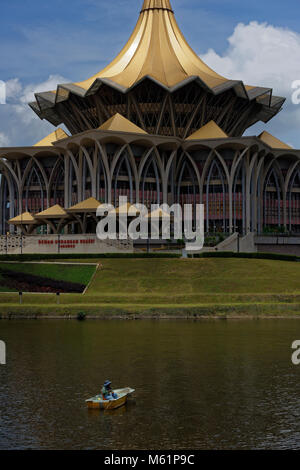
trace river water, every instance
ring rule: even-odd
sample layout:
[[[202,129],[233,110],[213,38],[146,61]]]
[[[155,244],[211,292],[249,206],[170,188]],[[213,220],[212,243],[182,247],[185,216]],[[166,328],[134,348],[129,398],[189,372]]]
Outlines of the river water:
[[[300,338],[300,324],[298,320],[270,320],[218,321],[88,321],[82,322],[58,320],[0,321],[0,339],[7,343],[7,365],[0,365],[0,449],[251,449],[300,449],[300,366],[291,364],[292,341]],[[124,407],[114,411],[87,410],[84,400],[99,392],[103,382],[108,377],[116,388],[128,386],[136,389],[135,398]]]

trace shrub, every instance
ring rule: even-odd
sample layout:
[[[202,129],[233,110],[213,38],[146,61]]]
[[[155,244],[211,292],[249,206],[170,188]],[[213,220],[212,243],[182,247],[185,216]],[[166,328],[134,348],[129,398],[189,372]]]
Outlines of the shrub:
[[[180,258],[182,254],[174,253],[113,253],[89,254],[85,253],[81,254],[72,254],[38,254],[0,255],[0,261],[37,261],[50,260],[85,259],[110,259],[114,258],[119,259],[126,258],[124,259],[153,258]]]
[[[77,315],[77,320],[80,321],[84,321],[86,318],[86,313],[84,312],[79,312]]]
[[[300,261],[299,257],[295,255],[290,255],[271,253],[246,253],[224,252],[220,252],[206,252],[197,254],[193,254],[194,258],[233,258],[256,259],[267,259],[274,260],[291,261],[296,262]]]

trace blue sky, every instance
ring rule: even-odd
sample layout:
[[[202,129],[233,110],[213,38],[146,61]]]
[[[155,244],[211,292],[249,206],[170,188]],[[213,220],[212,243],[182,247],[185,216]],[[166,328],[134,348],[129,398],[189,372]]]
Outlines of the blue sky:
[[[35,0],[12,0],[8,2],[1,2],[0,33],[0,80],[8,82],[10,92],[6,105],[0,105],[0,145],[31,145],[53,129],[50,125],[35,118],[32,112],[26,108],[26,99],[30,100],[33,92],[60,81],[77,81],[88,77],[101,69],[118,53],[128,38],[137,20],[142,0],[83,0],[42,2]],[[265,128],[289,143],[300,148],[300,106],[291,105],[291,82],[300,79],[300,0],[264,0],[241,1],[233,0],[171,0],[179,24],[188,41],[197,53],[219,72],[230,78],[241,79],[253,85],[273,86],[275,94],[284,94],[288,97],[286,108],[272,123],[257,126],[248,132],[253,135]],[[256,59],[254,47],[262,54],[264,51],[269,60]]]

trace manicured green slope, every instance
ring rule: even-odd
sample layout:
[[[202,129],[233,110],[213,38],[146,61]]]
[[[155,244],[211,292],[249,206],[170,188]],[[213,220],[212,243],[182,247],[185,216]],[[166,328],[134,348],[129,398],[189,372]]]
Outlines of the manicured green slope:
[[[221,315],[226,317],[252,315],[283,316],[300,316],[300,263],[274,260],[223,258],[196,259],[101,259],[98,270],[92,280],[86,294],[61,294],[59,306],[55,294],[24,294],[22,305],[18,305],[18,294],[0,294],[0,316],[6,317],[10,315],[40,316],[55,315],[63,316],[76,315],[80,310],[97,317],[139,315],[161,315],[185,317]],[[60,278],[75,282],[89,281],[96,267],[82,264],[80,266],[47,264],[16,264],[14,270],[24,269],[33,274],[52,276],[55,280]],[[14,265],[9,263],[6,268],[11,269]],[[5,280],[0,278],[1,287]]]
[[[260,293],[271,294],[300,292],[300,263],[268,260],[204,258],[206,259],[183,260],[164,259],[134,260],[101,260],[102,269],[98,271],[86,295],[93,295],[100,292],[105,295],[123,295],[129,297],[142,294],[155,301],[155,297],[166,296],[171,300],[178,296],[186,296],[198,294],[239,294]]]

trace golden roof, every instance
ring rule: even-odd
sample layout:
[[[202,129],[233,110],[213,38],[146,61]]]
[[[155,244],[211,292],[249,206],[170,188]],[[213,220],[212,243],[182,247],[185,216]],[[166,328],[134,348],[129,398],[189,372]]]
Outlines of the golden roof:
[[[117,113],[101,125],[98,129],[101,130],[105,130],[121,132],[135,133],[148,134],[144,130],[137,126],[133,123],[118,113]]]
[[[92,197],[91,197],[67,209],[65,210],[68,212],[96,212],[101,203],[94,198]]]
[[[128,202],[128,203],[122,205],[115,209],[115,213],[118,215],[128,214],[128,216],[132,216],[135,217],[137,213],[140,213],[140,209],[139,209],[135,206],[132,204]],[[112,210],[111,212],[113,212]]]
[[[209,87],[213,88],[225,83],[227,79],[216,73],[201,60],[188,44],[178,26],[169,0],[145,0],[136,26],[126,45],[115,59],[106,67],[98,73],[86,80],[74,84],[88,91],[96,79],[101,78],[109,79],[125,88],[129,88],[145,76],[150,76],[167,87],[172,87],[190,77],[197,76]]]
[[[58,128],[40,141],[33,145],[37,147],[44,146],[51,146],[54,144],[52,143],[70,136],[63,130],[64,129]]]
[[[146,216],[147,218],[158,219],[170,219],[170,214],[160,208],[158,208],[154,210]]]
[[[9,224],[18,225],[19,225],[26,224],[24,225],[31,224],[35,224],[36,222],[35,218],[33,217],[31,213],[27,212],[25,212],[21,214],[20,215],[13,218],[8,221]]]
[[[286,144],[272,135],[266,131],[264,131],[258,136],[260,140],[261,140],[265,143],[270,147],[274,149],[286,149],[290,150],[293,148],[292,147]]]
[[[172,93],[190,81],[196,81],[200,86],[216,95],[232,89],[236,96],[251,101],[256,100],[261,107],[261,120],[267,122],[271,117],[279,112],[285,98],[272,96],[272,89],[245,85],[241,80],[230,80],[217,73],[204,63],[188,44],[177,23],[169,0],[144,0],[137,23],[127,43],[114,60],[102,70],[91,77],[81,82],[58,84],[56,90],[52,91],[36,93],[36,100],[29,105],[39,117],[57,125],[64,121],[57,107],[60,103],[68,100],[71,94],[84,99],[88,96],[96,94],[103,83],[124,93],[148,77]]]
[[[228,137],[226,133],[212,120],[198,130],[187,138],[186,140],[194,140],[219,139],[223,139]]]
[[[64,218],[68,216],[67,212],[59,205],[55,205],[37,214],[35,214],[35,218],[47,219],[48,218]]]

